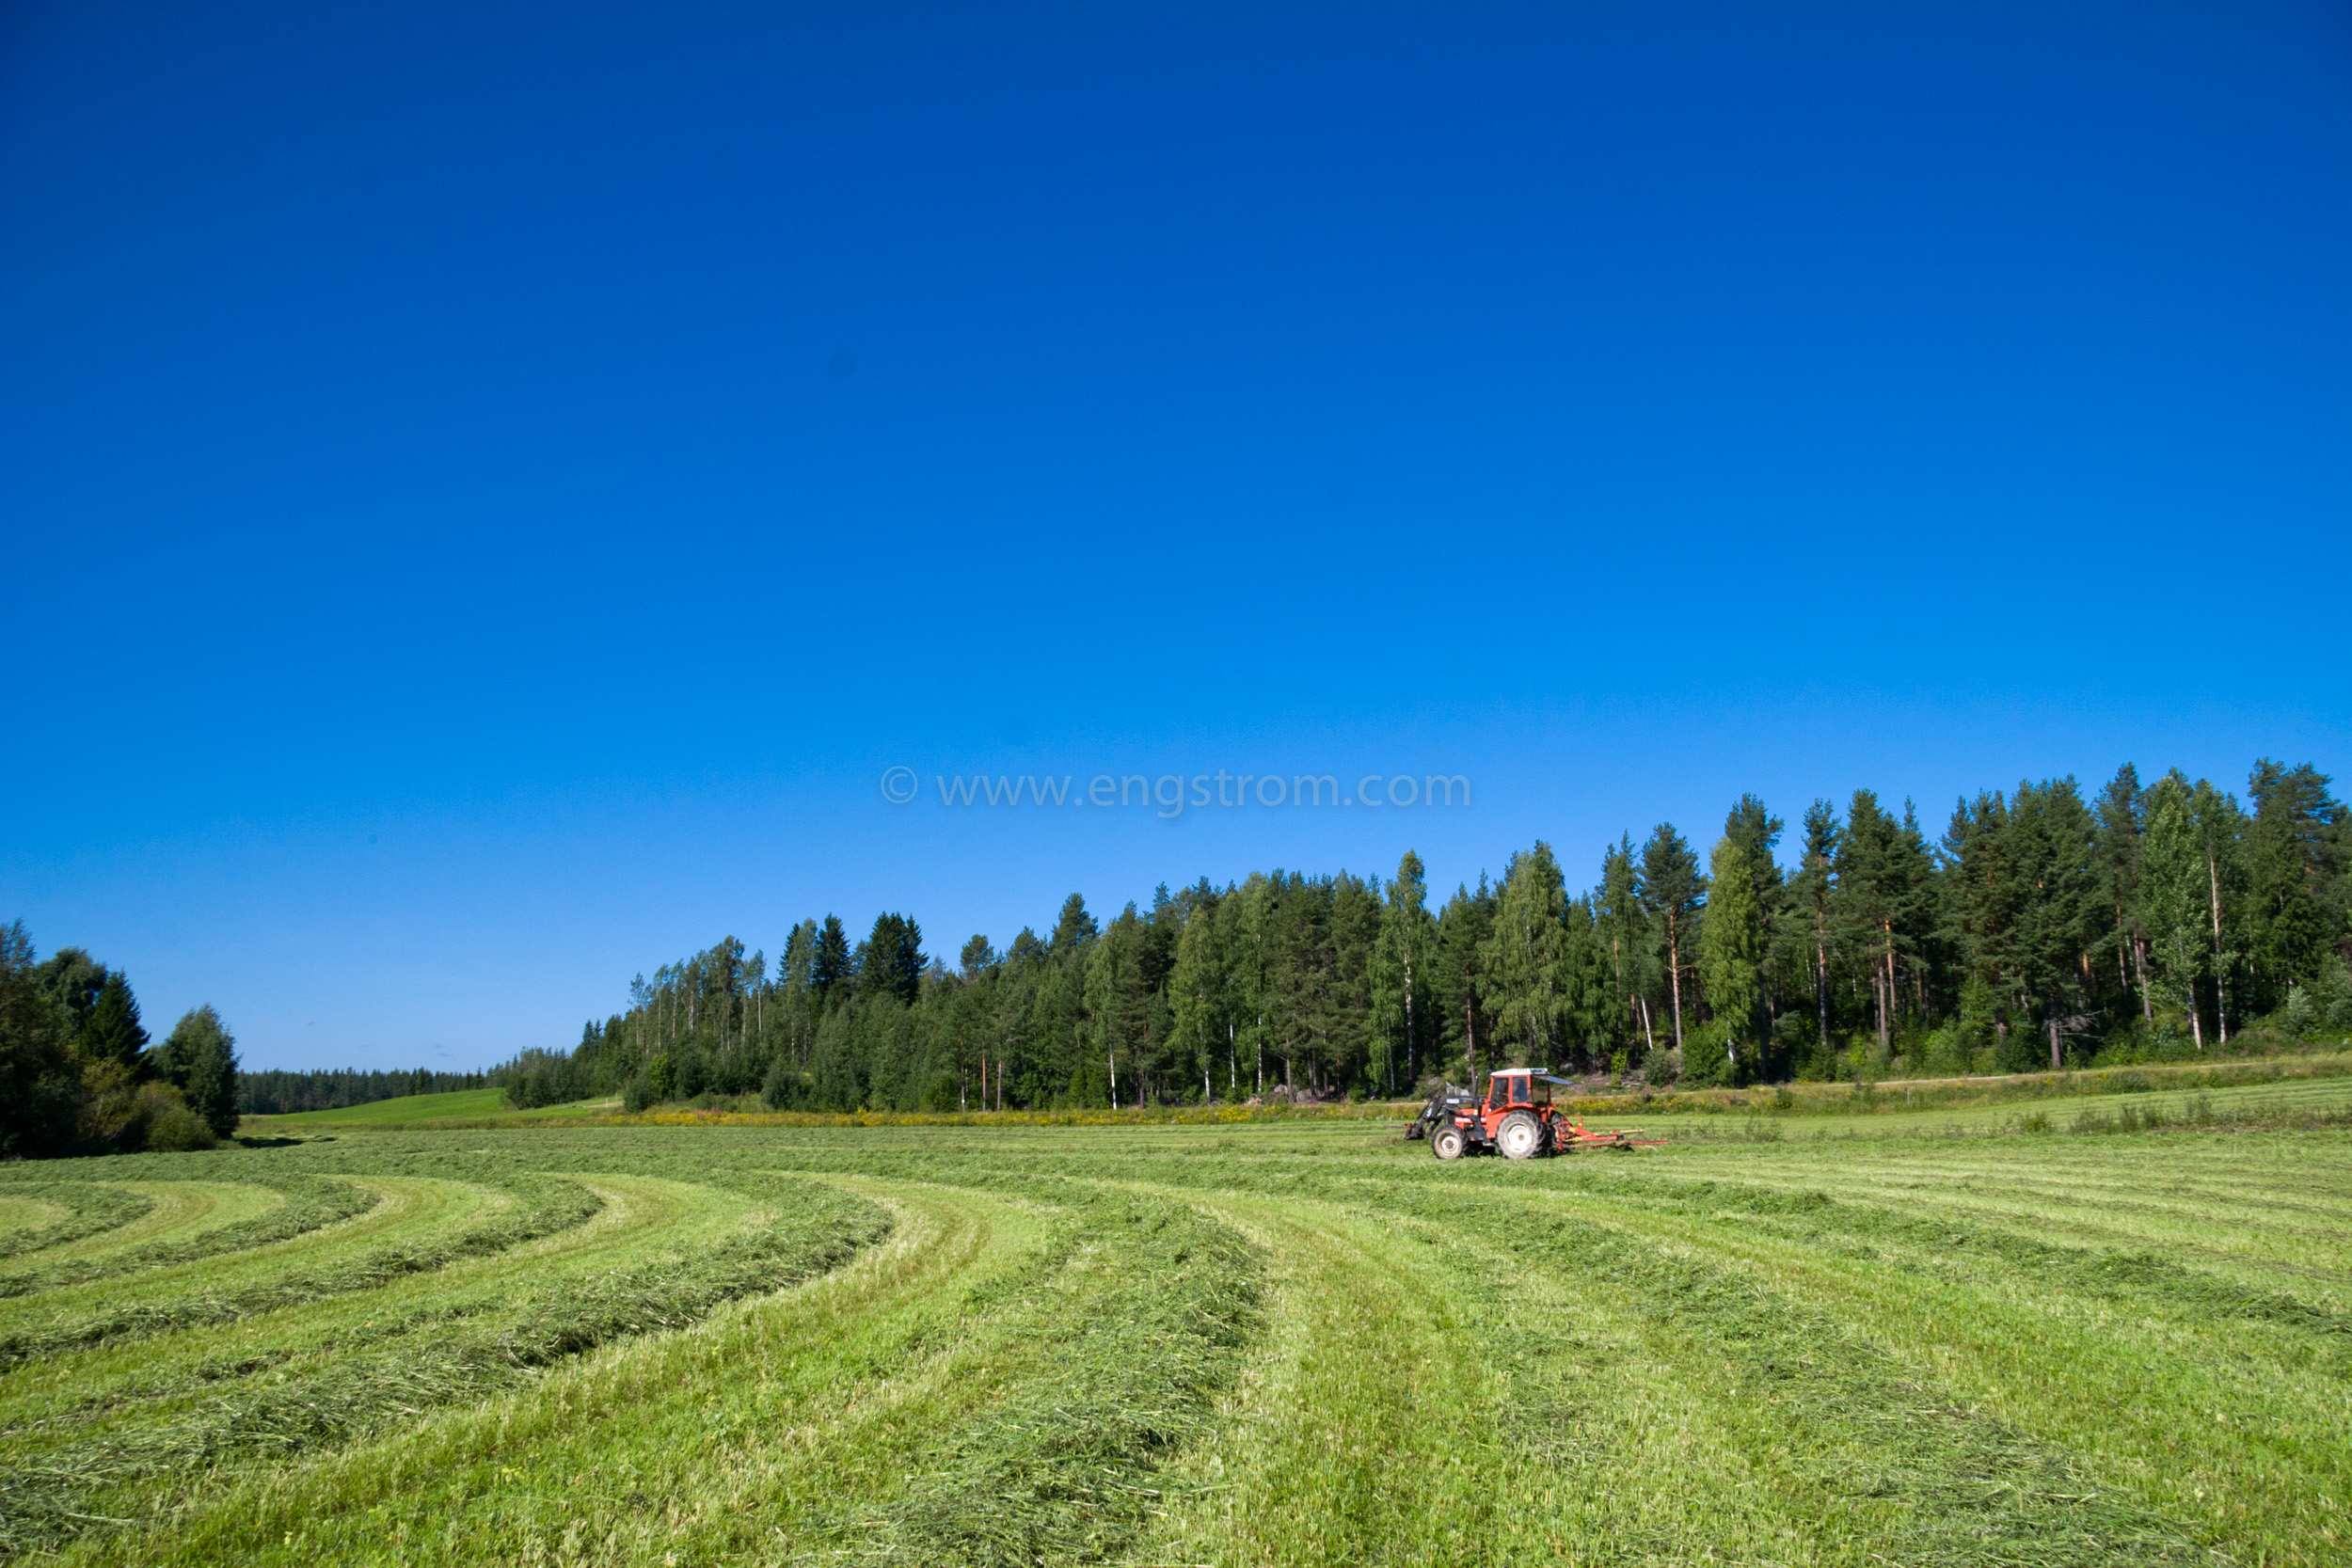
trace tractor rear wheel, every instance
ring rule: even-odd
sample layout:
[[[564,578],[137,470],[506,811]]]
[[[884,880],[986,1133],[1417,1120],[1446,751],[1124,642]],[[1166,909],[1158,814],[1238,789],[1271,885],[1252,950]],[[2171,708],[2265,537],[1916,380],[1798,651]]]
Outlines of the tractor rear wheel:
[[[1432,1152],[1437,1159],[1450,1161],[1460,1158],[1465,1151],[1467,1142],[1465,1134],[1459,1127],[1448,1126],[1438,1130],[1431,1138]]]
[[[1542,1125],[1534,1115],[1526,1112],[1513,1112],[1503,1119],[1496,1133],[1496,1144],[1501,1152],[1510,1159],[1528,1159],[1541,1152],[1544,1143]]]

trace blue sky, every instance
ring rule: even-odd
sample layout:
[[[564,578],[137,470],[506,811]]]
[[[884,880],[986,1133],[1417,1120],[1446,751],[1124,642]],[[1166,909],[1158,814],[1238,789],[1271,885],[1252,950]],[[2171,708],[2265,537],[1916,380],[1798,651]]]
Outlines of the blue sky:
[[[0,12],[0,594],[11,682],[0,771],[0,914],[128,970],[154,1027],[209,999],[256,1066],[482,1066],[620,1006],[629,976],[732,932],[772,952],[802,914],[912,912],[935,950],[1046,922],[1072,889],[1107,911],[1154,886],[1274,866],[1386,872],[1414,846],[1444,890],[1542,836],[1587,880],[1604,842],[1670,818],[1704,847],[1742,789],[1786,815],[1867,784],[1942,823],[1958,793],[2132,761],[2241,783],[2255,755],[2352,768],[2344,633],[2352,545],[2352,23],[2342,6],[1688,7],[148,5],[24,0]],[[939,806],[938,774],[1210,773],[1467,775],[1468,808],[987,811]],[[914,768],[925,794],[893,807],[878,779]]]

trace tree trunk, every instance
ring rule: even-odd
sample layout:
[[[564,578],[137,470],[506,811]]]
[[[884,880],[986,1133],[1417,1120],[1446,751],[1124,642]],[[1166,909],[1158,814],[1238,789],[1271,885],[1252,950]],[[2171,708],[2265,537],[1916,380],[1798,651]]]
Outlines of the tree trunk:
[[[2217,878],[2217,863],[2209,847],[2207,852],[2213,935],[2216,965],[2217,1008],[2220,1045],[2226,1046],[2229,1038],[2226,1002],[2226,969],[2222,943],[2221,912]]]
[[[2058,1016],[2055,1001],[2048,1004],[2047,1014],[2051,1067],[2054,1071],[2062,1069],[2061,1044]]]
[[[1825,1050],[1829,1043],[1828,1023],[1829,1013],[1826,959],[1825,917],[1817,916],[1817,966],[1815,984],[1820,1037],[1820,1043]]]
[[[1891,923],[1883,917],[1882,927],[1886,942],[1883,958],[1884,974],[1884,996],[1880,1018],[1880,1042],[1883,1050],[1891,1049],[1891,1015],[1897,993],[1897,978],[1894,945],[1891,931]]]
[[[1412,1004],[1412,971],[1410,958],[1407,953],[1404,967],[1405,990],[1405,1032],[1407,1050],[1408,1087],[1417,1086],[1418,1082],[1415,1057]]]
[[[1651,1019],[1645,996],[1641,996],[1637,998],[1641,1011],[1645,1042],[1645,1052],[1654,1053],[1656,1049]]]
[[[2144,938],[2135,933],[2131,939],[2135,970],[2137,977],[2137,986],[2143,1008],[2143,1021],[2153,1023],[2153,1006],[2146,973],[2146,942]]]
[[[1679,995],[1678,939],[1675,922],[1669,922],[1670,975],[1672,993],[1676,1050],[1680,1051],[1684,1044],[1682,1011]]]
[[[2188,988],[2188,1009],[2192,1025],[2192,1036],[2197,1050],[2201,1053],[2202,1045],[2201,1015],[2194,982],[2191,981]]]

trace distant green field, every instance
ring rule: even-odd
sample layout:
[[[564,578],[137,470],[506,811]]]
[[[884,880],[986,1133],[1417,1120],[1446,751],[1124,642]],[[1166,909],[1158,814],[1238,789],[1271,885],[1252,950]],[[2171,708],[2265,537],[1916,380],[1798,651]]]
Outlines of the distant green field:
[[[2136,1094],[2055,1095],[2043,1099],[1908,1111],[1899,1089],[1882,1095],[1883,1107],[1868,1114],[1807,1115],[1804,1107],[1778,1113],[1764,1109],[1701,1114],[1629,1115],[1590,1118],[1595,1122],[1636,1124],[1669,1138],[1779,1137],[1788,1139],[1847,1139],[2016,1129],[2032,1122],[2045,1130],[2069,1131],[2087,1118],[2092,1124],[2120,1116],[2126,1108],[2178,1118],[2193,1104],[2206,1105],[2221,1117],[2275,1115],[2287,1118],[2306,1112],[2352,1113],[2352,1077],[2325,1077],[2201,1090],[2160,1088]]]
[[[368,1132],[213,1152],[0,1166],[0,1555],[79,1563],[1203,1564],[1691,1562],[1852,1565],[2344,1564],[2352,1551],[2352,1131],[2264,1129],[2259,1116],[2341,1108],[2352,1083],[2326,1079],[2220,1091],[2179,1104],[2211,1130],[2069,1132],[2138,1095],[1956,1114],[1669,1117],[1661,1150],[1441,1164],[1376,1120],[1090,1127],[484,1126]]]
[[[347,1108],[244,1118],[248,1131],[282,1126],[345,1125],[393,1127],[426,1121],[518,1115],[507,1105],[502,1088],[487,1088],[397,1098]],[[612,1101],[593,1101],[575,1106],[543,1108],[530,1114],[534,1117],[595,1113],[612,1108]]]

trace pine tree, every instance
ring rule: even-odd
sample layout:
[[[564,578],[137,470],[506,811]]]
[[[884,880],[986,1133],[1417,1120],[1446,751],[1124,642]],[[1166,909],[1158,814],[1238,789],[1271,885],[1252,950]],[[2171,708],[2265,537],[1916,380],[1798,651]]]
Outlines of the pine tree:
[[[2012,954],[2017,984],[2026,994],[2038,1000],[2048,1040],[2050,1067],[2062,1067],[2062,1034],[2088,990],[2089,955],[2101,937],[2103,909],[2092,817],[2072,776],[2033,785],[2021,782],[2010,806],[2007,830],[2011,839],[2013,863],[2026,874],[2030,895],[2019,900]]]
[[[1804,834],[1801,865],[1789,890],[1799,915],[1818,1022],[1818,1042],[1825,1052],[1830,1045],[1831,1009],[1830,972],[1832,916],[1836,900],[1836,865],[1840,853],[1841,832],[1834,804],[1827,800],[1816,799],[1802,819]]]
[[[2147,941],[2138,920],[2141,845],[2144,815],[2144,796],[2135,766],[2126,762],[2105,787],[2096,807],[2096,852],[2105,900],[2109,910],[2109,932],[2106,944],[2115,960],[2118,993],[2137,997],[2143,1019],[2153,1020],[2153,1006],[2147,990]]]
[[[1461,885],[1438,915],[1432,975],[1432,999],[1440,1022],[1438,1033],[1441,1045],[1459,1051],[1468,1087],[1475,1087],[1482,1047],[1491,1058],[1494,1053],[1493,1036],[1482,1009],[1482,953],[1493,921],[1495,899],[1483,872],[1475,891]]]
[[[2189,807],[2190,823],[2206,872],[2207,921],[2218,1043],[2226,1047],[2230,1037],[2232,977],[2240,960],[2239,932],[2243,886],[2242,843],[2247,822],[2234,798],[2201,779],[2193,791]]]
[[[1610,987],[1603,1022],[1608,1042],[1636,1056],[1655,1048],[1649,1004],[1661,970],[1654,932],[1641,897],[1641,880],[1629,833],[1622,835],[1618,844],[1604,849],[1599,886],[1593,901],[1596,938]],[[1631,1050],[1638,1039],[1642,1052]]]
[[[1680,1051],[1684,1042],[1683,975],[1691,960],[1708,891],[1694,853],[1670,823],[1659,824],[1643,848],[1641,894],[1665,950],[1676,1050]]]
[[[1064,902],[1050,942],[1053,953],[1058,958],[1067,958],[1095,939],[1101,930],[1098,922],[1088,911],[1082,895],[1072,893]]]
[[[1896,1011],[1899,1004],[1900,925],[1908,911],[1914,888],[1900,824],[1881,807],[1874,791],[1857,788],[1851,798],[1835,869],[1838,927],[1845,945],[1862,958],[1870,980],[1873,1022],[1881,1053],[1889,1050]]]

